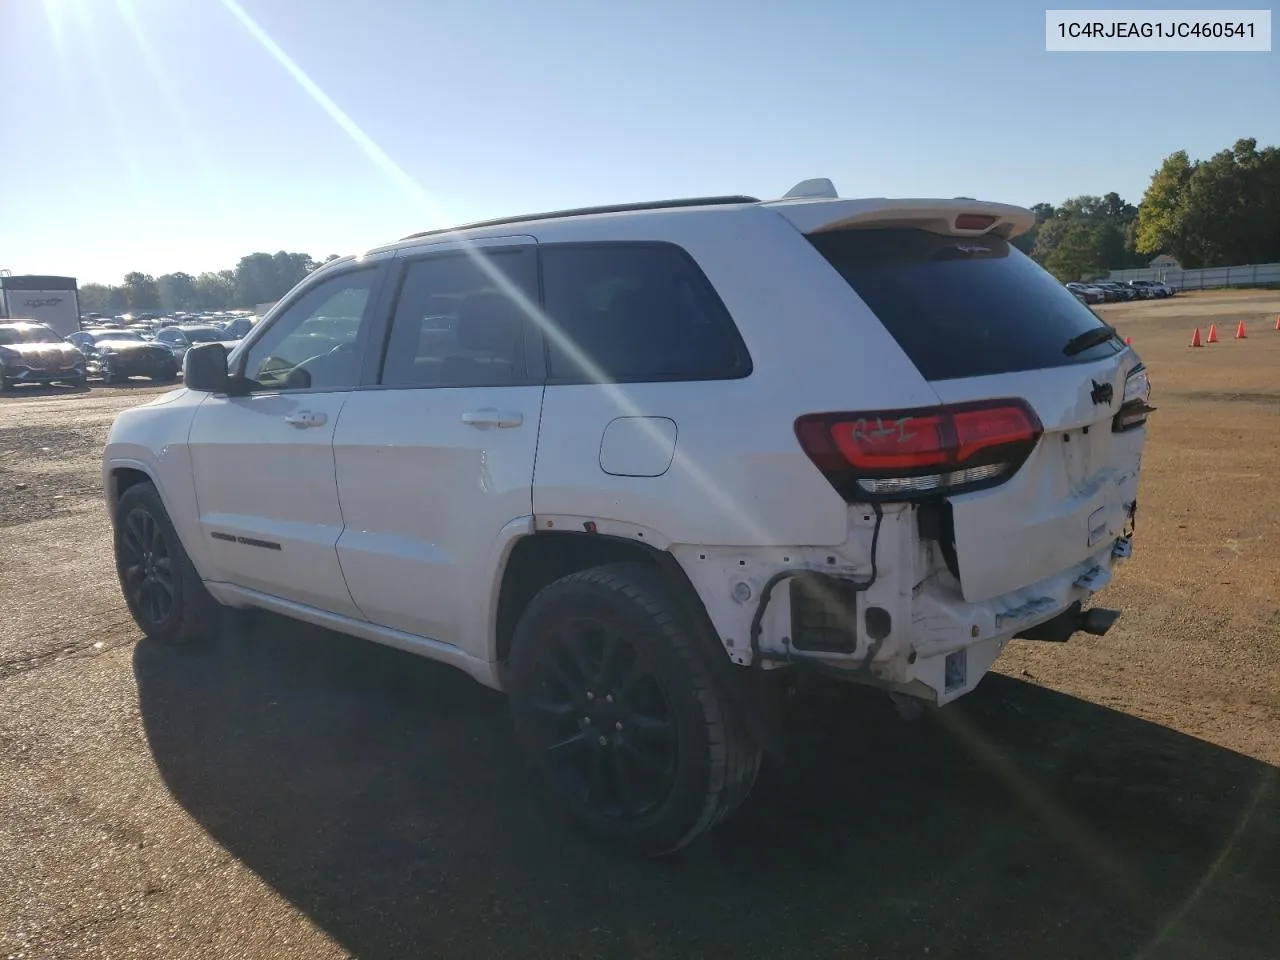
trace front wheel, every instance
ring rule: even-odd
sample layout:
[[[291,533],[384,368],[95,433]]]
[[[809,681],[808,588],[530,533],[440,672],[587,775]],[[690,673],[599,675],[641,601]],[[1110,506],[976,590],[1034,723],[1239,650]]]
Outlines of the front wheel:
[[[761,752],[715,679],[710,658],[719,652],[703,648],[668,586],[656,570],[643,563],[608,564],[566,576],[543,589],[526,608],[516,628],[509,673],[510,706],[517,737],[538,778],[566,806],[577,822],[596,836],[646,856],[669,854],[690,843],[736,809],[749,793],[760,767]]]
[[[166,643],[185,643],[204,637],[212,630],[217,605],[205,588],[180,541],[156,489],[151,483],[141,483],[128,488],[121,496],[114,515],[114,544],[117,573],[128,608],[137,625],[149,638]]]

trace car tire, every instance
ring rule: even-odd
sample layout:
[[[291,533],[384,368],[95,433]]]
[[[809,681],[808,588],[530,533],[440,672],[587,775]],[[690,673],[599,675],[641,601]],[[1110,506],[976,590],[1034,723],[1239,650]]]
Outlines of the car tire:
[[[720,822],[744,802],[759,772],[762,754],[714,674],[713,651],[700,641],[669,586],[655,569],[644,563],[619,563],[592,568],[563,577],[543,589],[527,606],[516,627],[508,673],[511,714],[519,744],[544,790],[557,798],[579,825],[598,838],[642,856],[655,857],[677,851]]]
[[[184,549],[156,488],[151,483],[140,483],[128,488],[121,496],[114,512],[114,545],[117,575],[129,610],[136,623],[148,638],[168,644],[182,644],[205,638],[213,632],[218,605],[206,589]]]

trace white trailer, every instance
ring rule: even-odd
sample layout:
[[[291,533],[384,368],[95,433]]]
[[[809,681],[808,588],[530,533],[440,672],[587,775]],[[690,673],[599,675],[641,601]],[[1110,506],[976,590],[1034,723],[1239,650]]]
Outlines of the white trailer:
[[[38,275],[8,276],[0,275],[0,319],[30,319],[46,324],[60,336],[66,337],[81,329],[76,278]]]

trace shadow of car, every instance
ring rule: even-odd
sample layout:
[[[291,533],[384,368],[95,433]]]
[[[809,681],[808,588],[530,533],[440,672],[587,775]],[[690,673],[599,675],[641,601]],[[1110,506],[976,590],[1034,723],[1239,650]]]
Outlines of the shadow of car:
[[[899,720],[884,697],[834,686],[790,723],[790,758],[767,765],[755,795],[733,820],[673,861],[629,861],[591,843],[536,797],[514,747],[503,699],[441,665],[266,615],[255,626],[202,647],[173,649],[142,641],[133,658],[146,736],[168,788],[206,831],[355,956],[596,957],[1064,957],[1275,957],[1278,916],[1274,902],[1280,835],[1275,768],[1113,710],[993,674],[972,697],[911,724]]]

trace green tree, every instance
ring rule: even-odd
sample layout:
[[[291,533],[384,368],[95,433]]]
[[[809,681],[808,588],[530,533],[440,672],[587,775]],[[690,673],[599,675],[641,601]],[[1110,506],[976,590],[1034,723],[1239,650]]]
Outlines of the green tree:
[[[1106,272],[1103,251],[1104,226],[1088,218],[1077,217],[1065,220],[1057,242],[1045,258],[1044,267],[1056,277],[1065,282],[1095,277]]]
[[[131,272],[124,277],[123,283],[126,293],[128,308],[133,311],[154,310],[160,307],[159,290],[155,279],[149,275],[139,272]]]
[[[236,296],[242,303],[258,303],[273,299],[272,295],[277,285],[276,262],[270,254],[258,252],[241,257],[235,269]]]
[[[1043,203],[1037,203],[1030,208],[1035,216],[1035,224],[1026,232],[1014,238],[1012,244],[1024,253],[1029,255],[1033,253],[1040,229],[1044,222],[1053,217],[1055,210],[1053,204]]]
[[[205,272],[196,277],[194,281],[196,307],[203,310],[223,310],[236,305],[236,281],[234,272],[229,270],[214,272]]]
[[[234,271],[238,298],[241,303],[254,304],[278,300],[303,278],[315,266],[315,262],[308,254],[280,251],[273,255],[259,252],[242,257]]]
[[[281,298],[310,272],[317,265],[308,254],[279,252],[272,257],[275,267],[275,296],[267,298],[272,300]],[[265,300],[255,301],[255,303],[266,302]]]
[[[1066,280],[1076,280],[1105,273],[1110,270],[1140,265],[1142,260],[1133,247],[1133,224],[1137,216],[1137,208],[1123,200],[1116,192],[1101,196],[1083,195],[1065,200],[1057,209],[1041,203],[1036,206],[1037,224],[1034,230],[1034,241],[1021,247],[1048,269]],[[1058,247],[1065,243],[1065,248],[1058,252]]]
[[[92,283],[87,283],[78,286],[78,293],[80,309],[84,313],[107,313],[109,309],[109,299],[112,288],[104,284]]]
[[[1229,150],[1220,151],[1208,160],[1195,164],[1186,192],[1183,245],[1189,262],[1205,266],[1219,266],[1270,261],[1280,256],[1276,223],[1280,213],[1280,151],[1273,148],[1258,152],[1255,139],[1241,139]]]
[[[1139,205],[1135,242],[1138,252],[1148,255],[1168,252],[1181,257],[1186,255],[1185,237],[1186,223],[1187,190],[1193,171],[1186,151],[1178,151],[1165,158],[1160,167],[1155,173]]]
[[[1256,139],[1244,138],[1207,160],[1191,162],[1183,150],[1169,156],[1156,171],[1140,205],[1136,245],[1144,254],[1171,253],[1187,267],[1222,266],[1280,260],[1280,149],[1271,146],[1259,151]]]
[[[166,311],[185,310],[193,309],[197,303],[196,287],[194,278],[183,272],[161,275],[156,281],[159,293],[160,307]]]
[[[107,307],[103,312],[111,316],[117,316],[126,312],[129,308],[128,291],[124,286],[112,286],[108,288]]]

